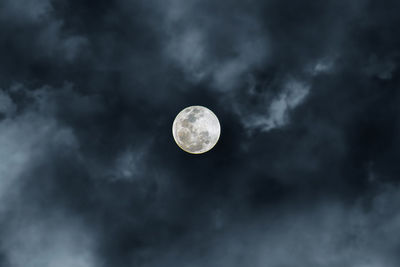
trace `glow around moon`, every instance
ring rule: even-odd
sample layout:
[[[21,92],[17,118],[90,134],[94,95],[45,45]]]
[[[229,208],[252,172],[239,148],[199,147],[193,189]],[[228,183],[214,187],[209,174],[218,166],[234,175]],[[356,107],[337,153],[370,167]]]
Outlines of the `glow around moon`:
[[[214,147],[219,138],[221,130],[219,121],[215,114],[210,110],[202,106],[191,106],[182,110],[176,117],[173,123],[172,129],[173,137],[180,148],[189,153],[196,154],[200,154],[208,151]]]

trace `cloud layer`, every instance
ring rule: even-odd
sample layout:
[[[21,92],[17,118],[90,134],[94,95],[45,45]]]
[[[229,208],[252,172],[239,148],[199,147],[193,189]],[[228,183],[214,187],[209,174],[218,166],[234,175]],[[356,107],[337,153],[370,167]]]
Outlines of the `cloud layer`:
[[[399,208],[398,159],[400,155],[399,84],[399,3],[395,1],[380,2],[371,0],[343,1],[288,1],[284,0],[214,1],[181,0],[127,1],[4,0],[0,4],[0,242],[0,267],[205,266],[252,266],[256,267],[311,266],[332,267],[337,266],[370,267],[399,265],[398,251],[400,244],[396,237],[400,224],[397,212]],[[178,112],[188,105],[205,105],[216,113],[222,125],[221,139],[212,151],[197,157],[181,152],[170,135],[172,122]]]

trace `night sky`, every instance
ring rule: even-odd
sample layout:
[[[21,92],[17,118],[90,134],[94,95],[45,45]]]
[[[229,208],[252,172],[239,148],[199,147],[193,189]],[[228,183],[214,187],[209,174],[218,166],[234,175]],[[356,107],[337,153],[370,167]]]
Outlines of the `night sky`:
[[[114,0],[0,0],[0,267],[399,267],[400,261],[400,0],[353,0]],[[222,131],[217,145],[208,153],[193,155],[182,151],[173,140],[171,127],[175,117],[184,107],[201,104],[218,115]]]

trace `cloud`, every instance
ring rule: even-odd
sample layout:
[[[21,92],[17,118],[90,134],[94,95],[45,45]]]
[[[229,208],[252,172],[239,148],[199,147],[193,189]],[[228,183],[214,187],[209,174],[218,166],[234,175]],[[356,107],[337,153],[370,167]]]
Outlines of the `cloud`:
[[[78,35],[66,35],[63,31],[63,21],[57,20],[52,20],[47,22],[47,26],[39,33],[36,40],[36,44],[39,49],[40,46],[40,51],[43,56],[50,58],[55,57],[64,60],[69,63],[74,61],[84,50],[88,46],[88,41],[85,37]]]
[[[70,153],[78,153],[78,142],[71,129],[59,123],[47,106],[52,104],[46,101],[40,102],[37,96],[44,95],[48,97],[50,93],[45,93],[50,88],[42,88],[32,93],[21,85],[16,85],[6,91],[1,91],[0,99],[2,110],[5,115],[0,122],[0,222],[1,227],[0,231],[2,236],[0,247],[3,257],[1,263],[11,267],[65,267],[69,266],[86,267],[99,266],[94,256],[92,235],[83,223],[72,214],[63,214],[65,210],[41,210],[39,201],[34,201],[30,199],[35,188],[31,187],[27,191],[25,185],[30,184],[37,186],[43,185],[43,175],[49,175],[44,171],[41,175],[36,171],[45,162],[49,162],[49,158],[57,150],[57,156]],[[15,99],[24,95],[29,101],[25,108]],[[41,193],[45,194],[44,186]]]
[[[312,76],[317,76],[323,74],[331,73],[334,71],[335,63],[336,58],[333,56],[328,57],[322,58],[317,60],[308,66],[310,67],[307,68],[307,72],[311,73]]]
[[[296,79],[289,79],[284,83],[282,91],[281,89],[275,97],[269,97],[268,93],[260,97],[264,99],[260,104],[260,110],[255,112],[248,112],[238,105],[236,109],[240,117],[242,123],[248,130],[252,131],[254,130],[269,131],[273,129],[282,127],[290,122],[290,112],[302,103],[310,92],[311,85]],[[250,94],[252,94],[252,88],[250,88]]]
[[[3,81],[8,86],[16,82],[33,82],[28,77],[38,71],[38,66],[45,65],[51,65],[55,68],[62,65],[64,69],[67,65],[79,60],[88,54],[88,49],[90,44],[87,37],[76,31],[70,31],[64,18],[59,16],[56,9],[57,3],[46,0],[18,0],[14,1],[6,0],[0,4],[0,27],[2,32],[1,41],[1,55],[3,64],[0,67],[2,73]],[[39,85],[40,86],[51,83],[48,81]]]
[[[89,1],[5,0],[0,2],[0,89],[0,248],[0,265],[8,267],[65,266],[242,266],[279,267],[294,266],[398,266],[396,250],[400,246],[393,233],[398,232],[398,152],[400,147],[398,109],[398,1],[326,1],[322,3],[310,0],[294,1],[279,0],[219,1],[176,0],[134,1]],[[177,147],[171,135],[171,124],[178,111],[190,104],[206,105],[218,115],[222,128],[221,140],[211,152],[197,157],[186,154]]]
[[[110,162],[104,163],[93,161],[86,159],[88,168],[90,171],[92,176],[95,177],[112,181],[124,180],[134,182],[144,182],[143,180],[147,175],[148,169],[146,157],[148,152],[148,145],[143,145],[124,149],[121,149],[115,157],[115,159]]]
[[[105,161],[100,157],[95,157],[89,154],[81,153],[80,148],[85,152],[85,146],[81,144],[79,138],[83,138],[86,132],[78,132],[73,129],[75,122],[85,117],[89,121],[105,112],[103,100],[94,95],[82,95],[76,91],[74,85],[66,82],[62,88],[54,88],[47,86],[30,91],[22,85],[14,85],[9,89],[10,93],[1,90],[0,99],[0,109],[6,118],[0,124],[2,131],[0,141],[3,145],[3,165],[4,176],[11,177],[18,177],[17,173],[12,175],[5,172],[29,169],[29,163],[35,162],[31,158],[40,158],[39,153],[46,155],[48,147],[55,146],[60,149],[74,150],[77,155],[77,160],[83,162],[92,177],[115,180],[121,179],[134,180],[139,178],[147,168],[145,156],[152,139],[150,138],[141,143],[135,142],[115,150],[115,158]],[[17,104],[13,102],[12,96],[22,95],[29,103],[24,108],[20,114],[11,117],[16,112]],[[23,138],[27,132],[32,134],[27,138]],[[14,155],[7,158],[7,154]],[[102,134],[96,132],[93,134]],[[10,168],[7,166],[15,166]],[[12,180],[15,178],[7,178]]]
[[[25,217],[20,218],[16,218],[12,221],[6,234],[2,236],[2,241],[1,246],[6,256],[6,261],[10,267],[68,267],[72,266],[81,267],[96,267],[100,264],[97,260],[94,251],[95,245],[89,229],[77,220],[70,216],[53,214],[34,219]]]
[[[7,94],[2,90],[0,90],[0,114],[5,117],[8,117],[13,115],[16,111],[16,107],[9,95]]]
[[[225,91],[233,90],[239,87],[244,76],[261,65],[267,58],[269,45],[265,32],[257,19],[253,14],[244,12],[239,14],[233,13],[223,13],[222,17],[208,14],[210,5],[217,10],[225,7],[209,2],[203,4],[197,1],[169,1],[169,4],[161,5],[164,15],[166,36],[165,41],[166,46],[165,55],[178,65],[191,81],[195,83],[210,79],[214,89],[218,91]]]
[[[18,22],[32,23],[44,18],[52,11],[52,7],[49,0],[4,0],[2,3],[2,12],[1,12],[3,19],[5,18]]]
[[[7,207],[6,200],[9,194],[13,195],[13,191],[18,191],[23,175],[44,158],[46,157],[50,148],[56,146],[58,149],[65,150],[77,149],[77,141],[71,130],[67,127],[61,125],[52,117],[47,114],[42,113],[35,106],[36,102],[26,110],[19,114],[15,114],[17,107],[8,93],[1,91],[1,97],[6,116],[0,122],[0,144],[1,148],[0,153],[0,199],[4,200],[0,206],[2,209]],[[24,89],[14,87],[14,90],[22,90]]]
[[[392,79],[393,75],[393,74],[397,68],[397,65],[395,61],[393,61],[393,57],[390,58],[392,59],[385,58],[387,59],[378,59],[377,55],[371,55],[367,63],[364,67],[364,72],[368,75],[384,80],[388,80]]]
[[[158,266],[162,263],[169,265],[177,264],[196,267],[205,265],[225,267],[232,266],[276,267],[281,266],[357,266],[396,266],[400,260],[395,249],[400,246],[400,242],[391,234],[400,230],[400,218],[397,213],[399,196],[399,188],[385,188],[371,200],[363,199],[351,206],[338,202],[324,201],[303,209],[294,210],[280,207],[278,214],[273,212],[269,215],[251,215],[252,220],[230,218],[222,230],[210,232],[204,237],[193,235],[178,247],[185,247],[185,250],[177,250],[173,247],[164,252],[160,259],[152,259],[150,264],[144,266]],[[363,203],[370,202],[370,208],[365,208]]]

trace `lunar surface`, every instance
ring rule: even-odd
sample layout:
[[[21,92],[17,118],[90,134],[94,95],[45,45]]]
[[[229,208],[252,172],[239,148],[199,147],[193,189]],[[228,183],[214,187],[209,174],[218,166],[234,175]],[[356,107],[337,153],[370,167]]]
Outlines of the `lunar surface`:
[[[172,129],[174,139],[180,148],[189,153],[196,154],[200,154],[208,151],[213,148],[219,139],[221,128],[217,117],[212,111],[202,106],[191,106],[182,110],[175,118]]]

